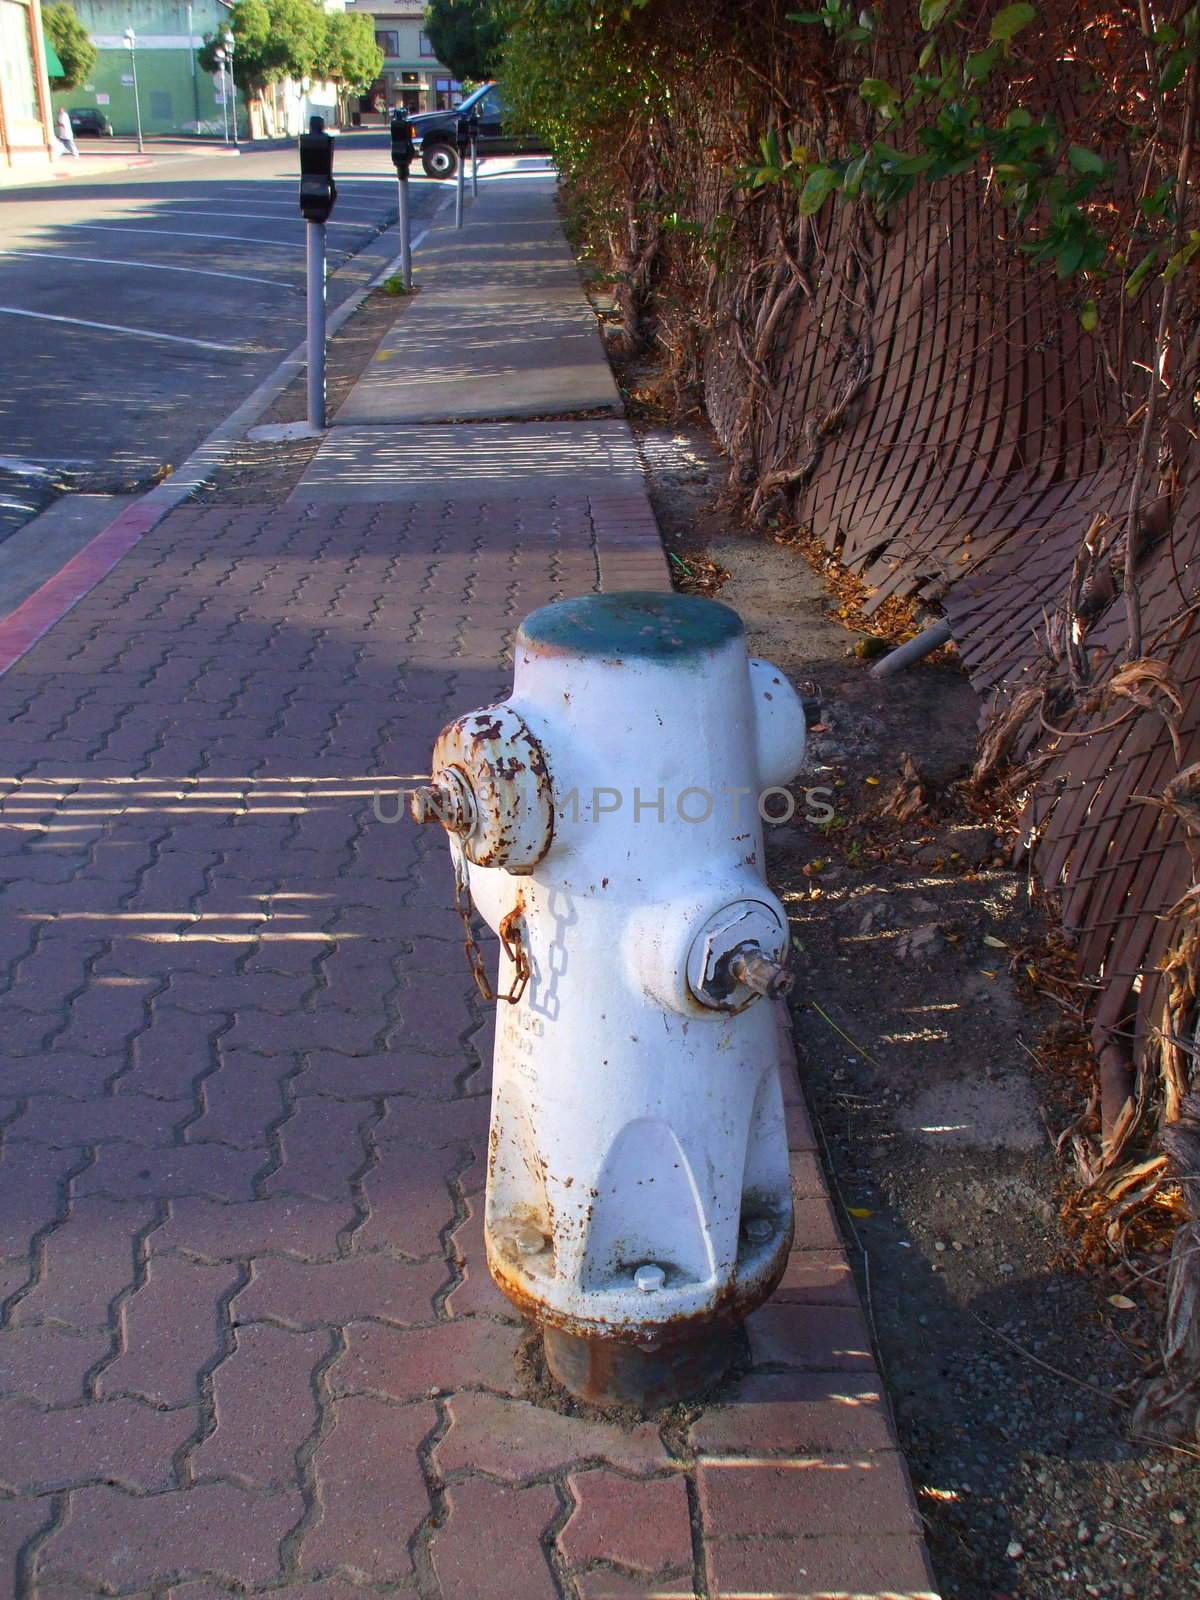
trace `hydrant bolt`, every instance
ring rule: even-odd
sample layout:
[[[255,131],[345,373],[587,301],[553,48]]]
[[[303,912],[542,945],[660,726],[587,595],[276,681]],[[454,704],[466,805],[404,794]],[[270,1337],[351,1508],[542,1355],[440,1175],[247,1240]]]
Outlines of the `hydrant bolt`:
[[[772,1237],[775,1230],[773,1225],[767,1217],[752,1217],[745,1222],[743,1231],[750,1242],[759,1244],[764,1243]]]
[[[639,1266],[634,1272],[634,1282],[636,1287],[640,1292],[649,1294],[656,1292],[664,1287],[666,1279],[665,1270],[660,1266],[653,1263],[648,1263]]]
[[[515,1223],[504,1235],[505,1243],[514,1255],[527,1258],[538,1256],[546,1250],[548,1242],[547,1237],[540,1228],[531,1223]]]

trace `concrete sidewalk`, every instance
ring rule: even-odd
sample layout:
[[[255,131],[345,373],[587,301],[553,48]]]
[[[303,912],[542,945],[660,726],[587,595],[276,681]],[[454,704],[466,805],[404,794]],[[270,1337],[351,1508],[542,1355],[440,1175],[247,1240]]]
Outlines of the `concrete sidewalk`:
[[[0,1591],[47,1600],[98,1594],[193,1600],[250,1592],[294,1600],[409,1593],[431,1600],[617,1600],[621,1598],[931,1594],[918,1521],[790,1060],[785,1065],[798,1240],[781,1291],[750,1322],[751,1369],[713,1403],[626,1425],[560,1407],[539,1378],[535,1343],[486,1275],[482,1246],[491,1020],[465,967],[443,838],[388,822],[394,791],[422,773],[441,723],[508,690],[506,645],[525,612],[567,594],[668,582],[629,433],[620,418],[362,427],[353,395],[302,484],[284,506],[179,508],[153,529],[0,680],[0,1120],[0,1483]],[[569,302],[550,182],[525,178],[482,187],[465,236],[440,238],[448,307],[466,271],[505,341],[504,297],[553,268],[565,314],[577,321],[580,394],[604,389],[600,341],[584,356],[582,298]],[[516,213],[542,243],[526,251]]]

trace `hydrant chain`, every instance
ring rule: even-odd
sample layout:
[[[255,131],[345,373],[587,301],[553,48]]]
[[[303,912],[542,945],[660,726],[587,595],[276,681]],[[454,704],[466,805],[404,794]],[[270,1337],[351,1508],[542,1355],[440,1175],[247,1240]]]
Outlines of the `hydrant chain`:
[[[479,993],[485,1002],[492,1003],[500,1001],[515,1005],[521,1000],[532,974],[530,962],[521,940],[521,931],[518,919],[506,919],[506,925],[499,930],[502,947],[514,966],[514,978],[507,993],[498,993],[488,979],[482,952],[475,938],[472,920],[474,912],[465,862],[456,850],[454,858],[454,905],[464,927],[464,951]]]

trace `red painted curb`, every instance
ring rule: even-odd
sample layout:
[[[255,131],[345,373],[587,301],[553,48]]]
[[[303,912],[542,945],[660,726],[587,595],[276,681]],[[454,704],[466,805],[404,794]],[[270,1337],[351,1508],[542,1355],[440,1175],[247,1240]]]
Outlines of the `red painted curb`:
[[[0,676],[7,671],[46,633],[73,608],[162,517],[165,511],[142,502],[129,506],[6,617],[0,620]]]

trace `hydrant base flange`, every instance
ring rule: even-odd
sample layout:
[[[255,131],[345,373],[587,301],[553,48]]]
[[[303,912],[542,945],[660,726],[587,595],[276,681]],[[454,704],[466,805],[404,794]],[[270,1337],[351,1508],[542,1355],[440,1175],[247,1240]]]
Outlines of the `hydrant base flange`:
[[[561,1386],[580,1399],[599,1406],[630,1405],[644,1412],[657,1411],[703,1393],[727,1374],[739,1351],[736,1321],[731,1317],[719,1317],[656,1342],[653,1349],[618,1339],[581,1337],[548,1325],[543,1330],[547,1368]]]

